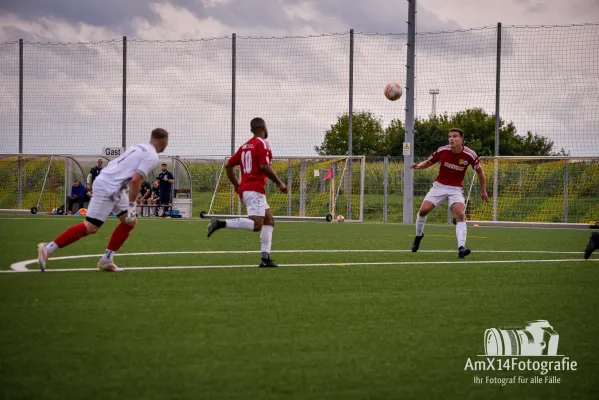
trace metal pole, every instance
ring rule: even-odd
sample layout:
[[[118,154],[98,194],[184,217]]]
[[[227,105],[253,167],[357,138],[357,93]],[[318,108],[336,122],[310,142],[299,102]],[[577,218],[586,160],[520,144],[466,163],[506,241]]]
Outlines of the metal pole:
[[[231,155],[235,154],[236,149],[235,142],[235,127],[236,105],[236,37],[237,39],[236,33],[233,33],[232,38],[232,81],[231,104]]]
[[[499,157],[499,139],[500,117],[500,78],[501,56],[501,36],[502,30],[501,23],[497,23],[497,45],[496,68],[496,93],[495,116],[495,147],[494,152],[495,156],[494,161],[493,195],[493,221],[498,221],[499,174],[499,165],[497,157]]]
[[[389,157],[385,155],[384,160],[384,166],[383,189],[383,222],[387,224],[388,212],[388,167]]]
[[[122,85],[122,147],[126,149],[126,100],[127,78],[127,37],[123,35],[123,71],[122,76],[123,80]]]
[[[22,154],[23,152],[23,54],[24,46],[23,39],[19,39],[19,153]]]
[[[416,25],[416,0],[408,0],[409,5],[408,14],[408,32],[407,41],[406,90],[406,129],[405,140],[410,146],[410,153],[404,156],[403,210],[403,223],[408,224],[413,224],[413,172],[409,166],[413,162],[414,142],[413,134],[414,124],[414,107],[415,85],[415,47]]]
[[[346,217],[348,220],[352,220],[352,211],[351,213],[352,205],[352,165],[353,145],[353,75],[354,53],[354,30],[350,28],[350,43],[349,66],[349,110],[348,115],[349,119],[348,124],[348,173],[346,178],[347,182],[346,187],[347,208]]]
[[[288,188],[287,198],[287,216],[291,216],[292,206],[292,162],[290,158],[288,161],[287,188]]]
[[[19,154],[23,154],[23,39],[19,39],[19,129]],[[22,190],[23,186],[22,177],[22,159],[20,156],[18,159],[18,186],[17,199],[18,209],[22,209]]]
[[[359,220],[361,223],[364,219],[364,215],[365,193],[365,171],[366,157],[362,156],[364,157],[361,157],[361,166],[360,187],[360,218]]]
[[[306,189],[306,161],[302,160],[300,163],[300,178],[299,199],[300,203],[299,208],[299,216],[301,217],[305,216],[305,209],[306,201],[305,197]]]
[[[563,203],[564,201],[563,210],[563,221],[564,223],[568,223],[568,192],[569,176],[568,165],[569,161],[565,160],[564,171],[564,196]]]

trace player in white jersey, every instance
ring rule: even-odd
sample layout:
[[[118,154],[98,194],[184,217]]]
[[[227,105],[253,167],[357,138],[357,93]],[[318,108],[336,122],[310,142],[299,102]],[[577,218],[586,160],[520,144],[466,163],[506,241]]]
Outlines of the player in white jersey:
[[[88,209],[85,221],[69,228],[51,242],[38,244],[38,260],[40,268],[44,272],[49,255],[89,234],[96,233],[112,211],[120,220],[120,224],[116,227],[111,236],[104,255],[97,265],[98,269],[106,271],[119,272],[125,271],[115,265],[113,259],[114,253],[119,250],[128,237],[130,232],[136,226],[136,201],[142,182],[147,176],[158,164],[158,154],[164,151],[168,143],[168,132],[160,127],[152,130],[150,143],[136,145],[131,147],[102,170],[101,174],[93,182],[93,194]]]

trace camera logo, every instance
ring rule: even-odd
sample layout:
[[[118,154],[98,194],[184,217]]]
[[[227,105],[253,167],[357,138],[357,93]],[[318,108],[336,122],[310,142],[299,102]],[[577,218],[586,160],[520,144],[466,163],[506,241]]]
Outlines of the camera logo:
[[[487,356],[557,356],[559,336],[546,319],[527,322],[525,326],[516,327],[492,328],[485,330],[484,339],[485,352]]]

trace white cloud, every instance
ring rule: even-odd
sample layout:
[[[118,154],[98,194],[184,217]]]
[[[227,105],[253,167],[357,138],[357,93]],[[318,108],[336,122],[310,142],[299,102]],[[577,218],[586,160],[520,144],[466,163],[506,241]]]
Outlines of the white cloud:
[[[490,0],[419,0],[418,6],[433,11],[442,21],[454,21],[464,28],[473,27],[495,25],[500,22],[504,25],[556,25],[575,24],[593,22],[599,22],[599,3],[595,0],[574,0],[570,1],[554,0],[506,0],[502,1]]]

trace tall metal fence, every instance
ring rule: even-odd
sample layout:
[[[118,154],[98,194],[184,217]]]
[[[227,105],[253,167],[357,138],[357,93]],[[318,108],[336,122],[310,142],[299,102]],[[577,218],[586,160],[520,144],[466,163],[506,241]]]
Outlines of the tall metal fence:
[[[148,140],[149,132],[160,125],[172,133],[165,156],[191,160],[226,156],[249,138],[249,121],[257,115],[267,120],[271,145],[276,156],[312,156],[341,116],[367,111],[380,121],[383,129],[406,120],[405,96],[393,103],[382,95],[387,82],[406,83],[406,34],[359,33],[352,31],[317,36],[260,38],[236,36],[182,41],[154,41],[126,38],[90,43],[35,43],[22,40],[0,44],[0,153],[6,156],[23,154],[100,155],[105,147],[124,147]],[[541,135],[553,141],[553,149],[580,159],[564,159],[557,163],[495,160],[486,166],[492,205],[477,207],[482,217],[495,220],[544,219],[551,208],[551,221],[581,220],[597,212],[596,162],[599,146],[599,24],[524,27],[498,26],[445,32],[417,33],[415,49],[415,119],[479,108],[514,125],[519,135]],[[367,167],[365,219],[397,222],[402,211],[403,158],[384,154],[368,154]],[[25,186],[27,176],[13,177],[8,168],[5,176],[18,183],[15,188],[1,186],[5,198],[0,208],[12,208],[13,196],[20,207],[29,207],[32,200],[13,195]],[[504,211],[524,206],[518,200],[522,194],[539,193],[538,209],[524,216]],[[414,174],[415,208],[435,177]],[[213,172],[201,173],[194,184],[203,199],[209,197]],[[355,124],[341,130],[345,143],[359,144],[362,138],[353,132],[369,130]],[[555,187],[550,200],[542,199],[545,187]],[[425,134],[415,131],[416,144],[426,141]],[[470,145],[467,132],[483,128],[473,124],[466,131],[466,145]],[[584,175],[583,187],[577,187],[578,172]],[[194,204],[203,208],[203,203],[194,196]],[[528,175],[538,182],[525,184]],[[442,210],[436,218],[447,219]],[[501,146],[495,154],[503,156]]]
[[[382,94],[388,82],[406,83],[406,35],[357,33],[349,32],[317,36],[261,38],[237,36],[185,41],[151,41],[125,38],[109,41],[85,43],[36,43],[21,41],[0,44],[0,131],[2,139],[1,153],[98,154],[106,147],[119,147],[147,141],[150,130],[158,125],[167,128],[172,134],[167,155],[188,156],[227,155],[248,138],[250,118],[259,115],[267,120],[274,153],[280,155],[311,155],[323,141],[325,132],[345,113],[369,110],[387,126],[394,120],[405,120],[405,99],[391,103]],[[420,33],[416,36],[415,115],[422,120],[431,114],[454,113],[470,108],[481,108],[494,115],[497,104],[501,119],[513,122],[519,134],[539,134],[552,140],[557,151],[562,148],[571,156],[597,156],[599,152],[599,24],[541,27],[488,27],[450,32]]]

